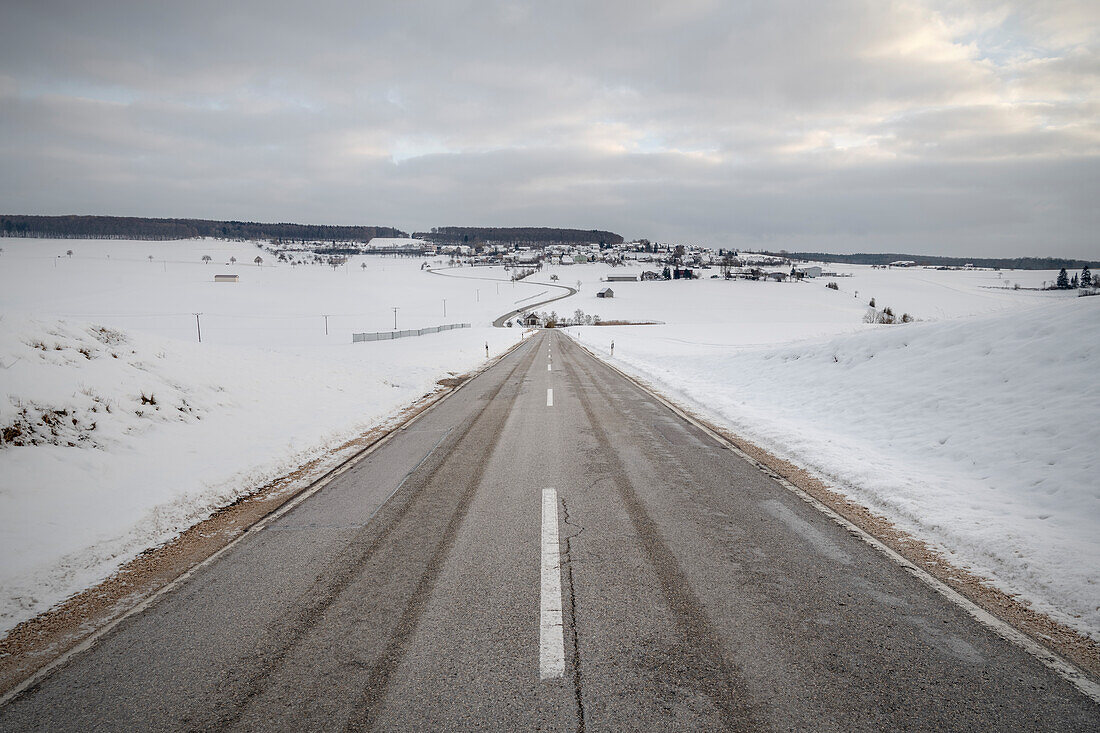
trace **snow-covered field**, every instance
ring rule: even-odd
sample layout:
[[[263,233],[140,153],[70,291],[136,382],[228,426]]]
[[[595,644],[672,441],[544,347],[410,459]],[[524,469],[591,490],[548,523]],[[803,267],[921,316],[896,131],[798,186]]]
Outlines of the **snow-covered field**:
[[[356,256],[346,268],[267,266],[274,258],[250,244],[209,241],[151,242],[0,239],[0,426],[9,444],[0,453],[0,632],[102,578],[147,547],[161,543],[216,509],[370,428],[434,388],[438,379],[473,368],[485,361],[485,344],[495,355],[520,339],[519,329],[492,329],[490,320],[546,286],[485,282],[436,276],[420,271],[421,260]],[[474,327],[414,338],[351,344],[351,332],[393,329],[394,306],[401,329],[469,321]],[[214,273],[239,273],[240,283],[213,283]],[[198,344],[194,312],[201,312],[202,344]],[[329,336],[325,335],[323,314],[329,314]]]
[[[935,271],[833,266],[854,276],[834,279],[841,291],[825,289],[830,277],[799,283],[699,281],[612,284],[614,300],[595,299],[597,268],[551,270],[570,283],[585,272],[581,296],[566,303],[607,320],[661,320],[666,325],[569,328],[570,333],[604,357],[717,422],[824,477],[834,487],[948,553],[956,561],[1075,627],[1100,639],[1100,406],[1100,298],[1004,288],[1005,281],[1027,287],[1054,280],[1054,272]],[[861,322],[870,298],[900,314],[905,311],[922,320],[906,325],[868,325]]]
[[[30,446],[0,448],[0,632],[110,573],[122,563],[225,504],[390,417],[450,373],[466,371],[519,340],[519,329],[491,329],[488,323],[501,313],[554,295],[544,284],[437,276],[422,271],[420,259],[354,257],[343,267],[284,265],[252,244],[215,241],[148,242],[0,239],[0,427]],[[826,266],[852,276],[786,283],[715,280],[613,283],[614,299],[596,299],[603,276],[639,273],[643,267],[551,266],[533,279],[581,286],[578,295],[543,308],[569,318],[579,309],[607,320],[660,321],[658,326],[570,327],[569,332],[604,357],[615,340],[614,363],[716,421],[815,472],[836,487],[1045,611],[1100,639],[1100,467],[1094,446],[1100,445],[1100,299],[1022,289],[1054,280],[1053,272],[882,270],[856,266]],[[392,330],[395,307],[399,329],[469,321],[475,327],[403,340],[351,344],[351,332]],[[869,298],[919,320],[908,325],[874,326],[863,322]],[[506,279],[500,268],[462,268],[453,275]],[[239,283],[213,283],[214,273],[239,273]],[[197,342],[195,313],[201,313],[202,343]]]

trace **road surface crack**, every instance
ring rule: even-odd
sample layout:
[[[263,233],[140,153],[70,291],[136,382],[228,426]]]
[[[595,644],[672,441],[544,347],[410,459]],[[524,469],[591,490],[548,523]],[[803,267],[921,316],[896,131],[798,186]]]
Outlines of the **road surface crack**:
[[[576,599],[573,568],[574,561],[572,553],[573,543],[584,532],[584,527],[571,521],[568,506],[564,497],[560,497],[562,511],[561,518],[562,524],[576,530],[564,537],[564,549],[559,563],[564,571],[566,586],[568,590],[568,601],[569,611],[567,625],[569,643],[571,647],[571,668],[578,724],[577,729],[578,733],[584,733],[586,724],[582,685],[583,675],[581,665],[576,618]]]
[[[720,638],[703,605],[696,595],[676,556],[664,541],[658,525],[650,515],[632,483],[626,477],[628,473],[611,440],[601,423],[586,391],[578,391],[578,400],[598,444],[601,457],[611,468],[607,478],[622,504],[636,533],[640,550],[655,572],[667,605],[683,639],[682,657],[687,664],[682,673],[683,680],[710,699],[725,728],[734,731],[747,731],[760,729],[749,689],[742,670],[727,661]],[[592,380],[593,391],[614,409],[616,397],[599,383],[590,364],[577,361],[577,368]]]

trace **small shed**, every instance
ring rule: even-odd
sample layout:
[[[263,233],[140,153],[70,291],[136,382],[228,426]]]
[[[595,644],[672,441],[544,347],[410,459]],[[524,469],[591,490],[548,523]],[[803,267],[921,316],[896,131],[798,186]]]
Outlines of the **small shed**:
[[[239,275],[233,274],[215,274],[214,279],[214,283],[223,282],[239,282]]]
[[[529,327],[537,327],[540,325],[539,318],[536,314],[532,312],[525,315],[522,320],[523,325]]]
[[[601,290],[597,292],[596,297],[601,298],[613,298],[614,294],[612,288],[606,287]]]

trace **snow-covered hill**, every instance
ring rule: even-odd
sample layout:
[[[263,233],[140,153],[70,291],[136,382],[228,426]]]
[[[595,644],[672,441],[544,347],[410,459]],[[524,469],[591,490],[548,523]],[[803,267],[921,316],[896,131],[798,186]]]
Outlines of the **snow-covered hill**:
[[[699,330],[688,329],[690,343],[670,337],[671,327],[617,327],[569,329],[583,342],[606,353],[610,339],[616,342],[614,361],[729,428],[822,475],[848,495],[951,554],[956,561],[1100,639],[1100,369],[1100,298],[1071,298],[967,319],[859,328],[859,332],[780,345],[715,348],[701,343]]]

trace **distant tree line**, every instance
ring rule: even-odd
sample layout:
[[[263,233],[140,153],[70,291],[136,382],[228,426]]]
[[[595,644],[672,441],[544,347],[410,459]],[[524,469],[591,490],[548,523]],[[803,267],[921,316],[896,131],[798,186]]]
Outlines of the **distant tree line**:
[[[433,227],[430,232],[416,232],[412,236],[440,244],[464,244],[472,246],[481,243],[503,243],[542,246],[549,244],[573,244],[596,243],[606,246],[621,244],[624,240],[622,236],[609,231],[595,230],[565,229],[541,227]]]
[[[817,252],[791,252],[782,251],[762,253],[774,256],[788,258],[853,264],[884,265],[897,261],[913,261],[918,266],[961,267],[969,263],[977,267],[1025,270],[1044,270],[1065,268],[1078,269],[1087,265],[1088,261],[1071,259],[1026,257],[1014,258],[968,258],[890,253],[879,254],[875,253],[837,254]]]
[[[0,236],[16,237],[165,240],[205,237],[254,240],[273,239],[312,241],[355,241],[366,242],[375,237],[406,237],[405,233],[391,227],[308,225],[289,223],[267,223],[189,219],[160,219],[136,217],[0,215]]]

